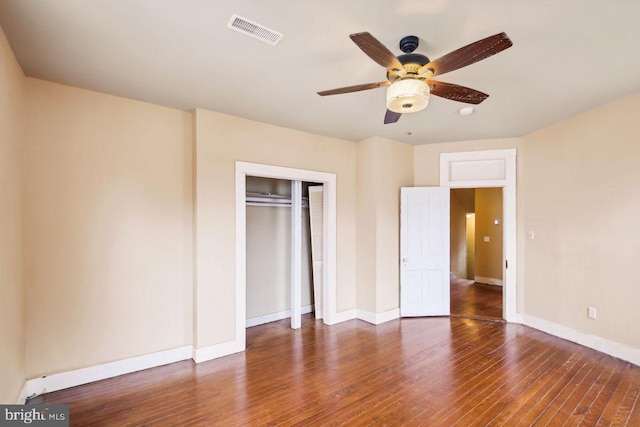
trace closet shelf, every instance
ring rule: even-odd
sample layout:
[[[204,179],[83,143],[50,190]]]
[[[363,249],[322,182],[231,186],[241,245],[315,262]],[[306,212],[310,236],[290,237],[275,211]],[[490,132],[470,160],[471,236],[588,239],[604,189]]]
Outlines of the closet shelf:
[[[291,197],[288,195],[281,195],[270,193],[246,192],[246,204],[249,206],[272,206],[291,207]],[[309,204],[308,197],[302,197],[302,208],[308,208]]]

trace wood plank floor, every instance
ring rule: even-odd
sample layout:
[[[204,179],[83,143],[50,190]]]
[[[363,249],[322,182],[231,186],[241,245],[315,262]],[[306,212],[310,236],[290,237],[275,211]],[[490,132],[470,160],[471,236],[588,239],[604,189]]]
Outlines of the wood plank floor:
[[[456,315],[494,319],[503,319],[502,288],[503,287],[479,283],[467,284],[461,284],[461,280],[452,280],[450,286],[450,309],[452,315]]]
[[[411,426],[558,425],[640,425],[640,368],[595,351],[521,325],[453,317],[399,319],[376,326],[357,320],[328,327],[305,314],[302,330],[293,331],[282,321],[247,329],[248,351],[197,365],[186,361],[48,394],[40,399],[48,403],[70,404],[71,426],[203,425],[210,426],[280,425],[317,426],[324,425],[373,426],[394,425]]]

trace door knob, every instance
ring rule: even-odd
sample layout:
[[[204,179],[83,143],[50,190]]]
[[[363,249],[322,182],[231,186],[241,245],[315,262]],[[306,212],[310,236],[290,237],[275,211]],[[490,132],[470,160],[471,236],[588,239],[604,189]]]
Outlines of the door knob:
[[[404,263],[408,262],[408,259],[406,258],[402,258],[402,262]]]

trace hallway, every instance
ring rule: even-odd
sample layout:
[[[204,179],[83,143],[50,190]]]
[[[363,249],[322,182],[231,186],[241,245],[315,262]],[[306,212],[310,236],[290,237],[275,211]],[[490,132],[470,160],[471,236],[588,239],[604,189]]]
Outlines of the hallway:
[[[451,303],[450,307],[452,315],[456,315],[497,319],[503,319],[503,307],[502,286],[497,286],[478,283],[468,284],[469,281],[457,279],[452,279],[450,286]]]

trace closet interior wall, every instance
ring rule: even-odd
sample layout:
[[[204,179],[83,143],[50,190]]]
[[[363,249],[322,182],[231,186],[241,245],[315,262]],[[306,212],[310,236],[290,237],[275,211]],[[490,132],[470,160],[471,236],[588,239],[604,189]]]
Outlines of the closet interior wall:
[[[247,304],[246,317],[250,320],[291,310],[291,209],[290,205],[280,206],[259,206],[248,204],[246,210],[246,297]],[[308,207],[302,207],[302,301],[303,313],[312,311],[313,301],[313,291],[309,213]],[[291,181],[285,180],[248,176],[246,182],[246,190],[253,193],[274,194],[291,197]],[[308,183],[303,183],[303,197],[308,197]],[[247,324],[259,324],[255,320]]]

